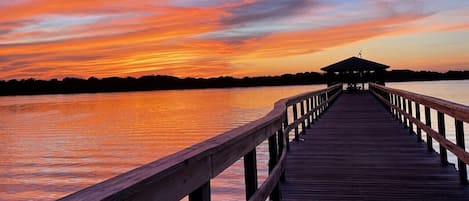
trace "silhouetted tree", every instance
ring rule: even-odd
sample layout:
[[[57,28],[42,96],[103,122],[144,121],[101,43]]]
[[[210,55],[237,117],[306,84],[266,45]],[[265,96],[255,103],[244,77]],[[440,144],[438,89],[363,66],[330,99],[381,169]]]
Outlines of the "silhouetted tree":
[[[46,81],[32,78],[19,80],[14,79],[6,81],[0,79],[0,95],[46,94],[61,93],[81,93],[131,91],[174,89],[214,88],[239,87],[267,86],[290,85],[296,85],[319,84],[325,83],[325,75],[315,72],[304,72],[306,73],[286,74],[279,76],[265,76],[236,78],[228,76],[222,76],[214,78],[193,78],[189,77],[181,79],[177,77],[164,75],[153,75],[143,76],[139,78],[129,77],[123,78],[115,77],[111,77],[99,79],[95,77],[91,77],[85,80],[80,78],[67,77],[61,80],[53,79]],[[469,79],[469,71],[450,71],[442,73],[427,71],[394,70],[387,72],[386,81],[390,82],[403,81],[444,80],[449,79]]]

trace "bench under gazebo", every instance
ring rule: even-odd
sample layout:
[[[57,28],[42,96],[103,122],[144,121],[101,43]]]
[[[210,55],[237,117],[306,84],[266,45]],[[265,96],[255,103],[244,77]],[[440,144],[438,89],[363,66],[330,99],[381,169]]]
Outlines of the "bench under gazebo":
[[[384,75],[386,70],[390,66],[367,60],[362,58],[354,57],[349,58],[322,68],[320,69],[327,72],[326,76],[328,87],[337,83],[342,83],[347,84],[347,90],[353,91],[354,90],[365,90],[365,83],[371,82],[379,84],[384,85]]]

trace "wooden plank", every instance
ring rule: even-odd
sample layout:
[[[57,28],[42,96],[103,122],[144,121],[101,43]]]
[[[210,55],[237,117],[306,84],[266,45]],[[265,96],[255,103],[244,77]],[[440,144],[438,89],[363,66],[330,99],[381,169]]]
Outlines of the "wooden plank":
[[[308,135],[303,136],[304,142],[292,142],[291,149],[286,160],[286,181],[281,183],[282,196],[283,200],[406,200],[469,200],[469,188],[459,184],[458,174],[453,165],[441,166],[436,153],[426,151],[425,144],[416,142],[413,136],[408,135],[408,130],[403,128],[399,122],[381,106],[376,99],[367,93],[345,94],[341,96],[316,123],[306,130]],[[411,117],[406,115],[407,120],[412,121]]]

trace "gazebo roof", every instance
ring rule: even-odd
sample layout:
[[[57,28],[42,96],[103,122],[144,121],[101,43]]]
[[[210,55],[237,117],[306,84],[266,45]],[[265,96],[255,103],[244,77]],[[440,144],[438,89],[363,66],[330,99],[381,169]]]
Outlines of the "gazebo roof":
[[[350,57],[350,58],[343,60],[325,67],[321,68],[321,70],[328,72],[334,72],[353,71],[364,71],[379,70],[383,70],[387,68],[389,68],[389,66],[357,57]]]

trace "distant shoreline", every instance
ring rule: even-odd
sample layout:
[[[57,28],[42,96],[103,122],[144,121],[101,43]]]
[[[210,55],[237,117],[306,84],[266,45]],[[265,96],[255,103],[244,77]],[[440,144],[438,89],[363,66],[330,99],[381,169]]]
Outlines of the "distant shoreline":
[[[72,78],[65,78],[62,80],[53,79],[48,81],[44,80],[29,79],[4,81],[0,79],[0,96],[21,95],[65,94],[86,93],[121,92],[142,91],[163,90],[186,89],[198,89],[221,88],[275,86],[303,85],[320,84],[326,84],[326,75],[315,72],[304,72],[306,73],[286,74],[278,76],[267,76],[236,78],[230,77],[204,78],[180,78],[172,76],[159,75],[143,76],[139,78],[128,77],[126,78],[112,77],[99,79],[92,77],[88,79]],[[450,71],[443,73],[428,71],[394,70],[386,72],[386,82],[432,81],[443,80],[464,80],[469,79],[469,71]]]

